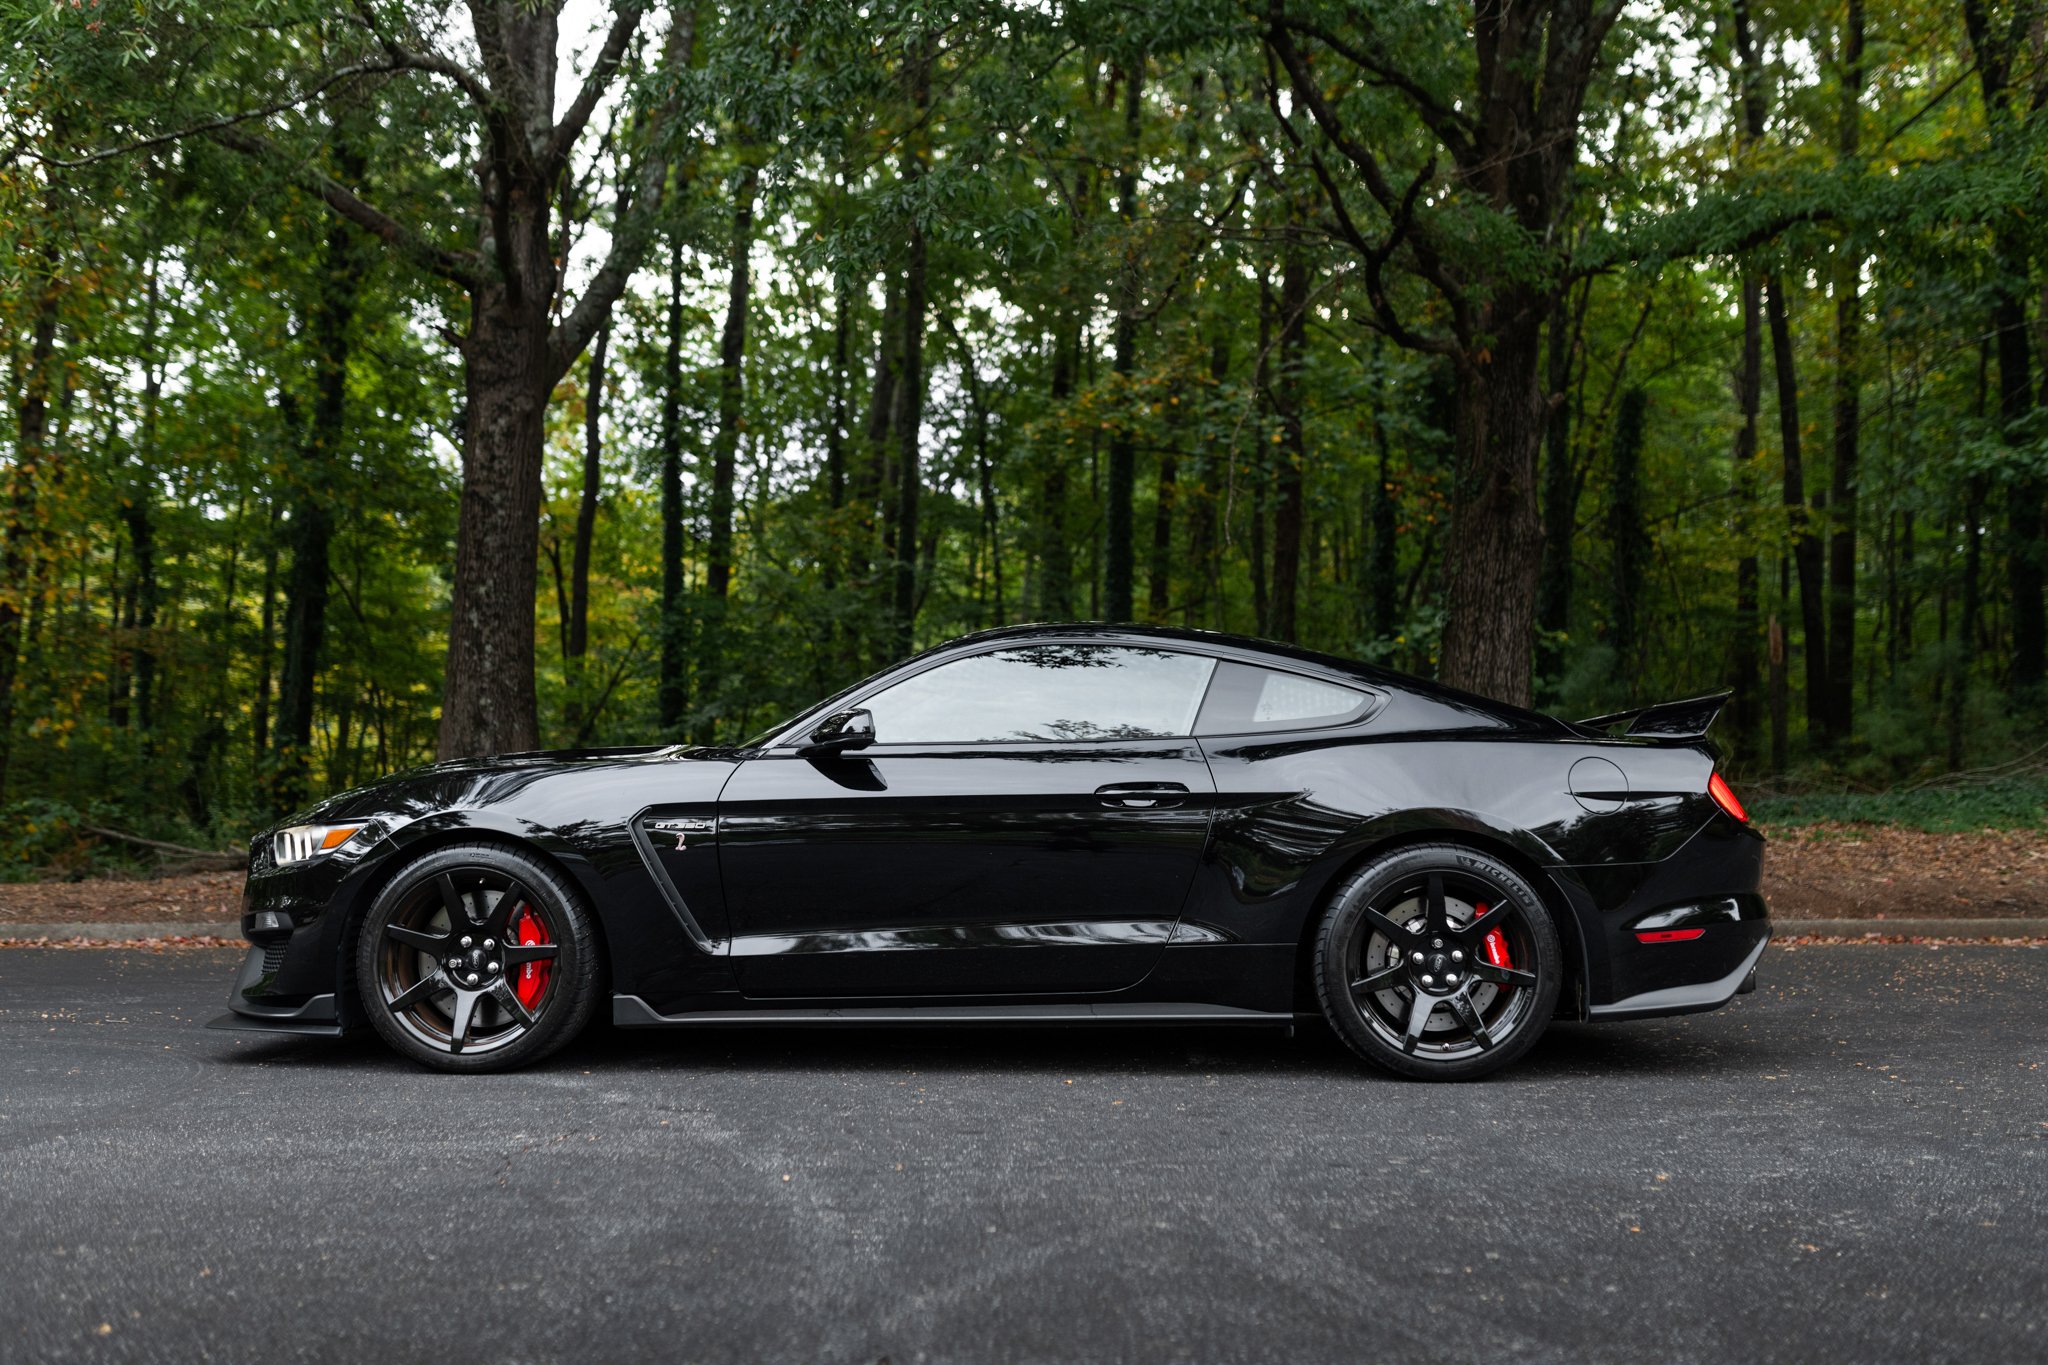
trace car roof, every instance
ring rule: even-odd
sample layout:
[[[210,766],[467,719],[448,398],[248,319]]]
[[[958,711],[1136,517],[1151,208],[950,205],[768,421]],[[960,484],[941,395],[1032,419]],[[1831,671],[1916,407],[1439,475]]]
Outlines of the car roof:
[[[922,657],[990,643],[1083,638],[1139,642],[1150,641],[1191,644],[1264,659],[1278,666],[1303,665],[1357,680],[1379,688],[1403,691],[1466,709],[1474,709],[1516,721],[1570,732],[1570,725],[1553,717],[1381,666],[1284,643],[1231,633],[1155,625],[1082,622],[1078,623],[1032,623],[991,628],[954,638],[923,652]]]

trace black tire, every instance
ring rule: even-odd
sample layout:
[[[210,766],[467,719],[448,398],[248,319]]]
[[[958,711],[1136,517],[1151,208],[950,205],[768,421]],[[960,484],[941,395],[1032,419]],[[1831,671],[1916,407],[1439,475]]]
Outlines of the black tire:
[[[1398,1075],[1428,1080],[1463,1080],[1488,1075],[1516,1061],[1536,1043],[1550,1020],[1563,978],[1563,959],[1556,927],[1544,902],[1527,880],[1497,858],[1462,845],[1433,844],[1404,848],[1373,861],[1349,876],[1336,892],[1316,939],[1313,973],[1323,1013],[1341,1039],[1364,1059]]]
[[[400,1054],[436,1070],[470,1073],[506,1071],[538,1061],[579,1035],[595,1010],[601,976],[594,922],[574,887],[542,862],[501,844],[472,843],[437,849],[402,868],[376,897],[359,928],[355,962],[359,997],[376,1031]]]

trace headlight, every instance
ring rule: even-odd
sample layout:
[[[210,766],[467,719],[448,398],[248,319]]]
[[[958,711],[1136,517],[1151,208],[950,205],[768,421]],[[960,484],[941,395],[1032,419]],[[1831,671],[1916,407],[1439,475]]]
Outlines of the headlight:
[[[365,823],[333,825],[302,825],[285,828],[272,835],[272,860],[280,866],[303,862],[339,847],[366,827]]]

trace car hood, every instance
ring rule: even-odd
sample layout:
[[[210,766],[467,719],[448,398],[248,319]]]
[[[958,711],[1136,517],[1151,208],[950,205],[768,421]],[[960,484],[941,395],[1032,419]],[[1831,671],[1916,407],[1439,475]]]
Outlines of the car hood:
[[[374,782],[338,793],[284,819],[258,837],[264,838],[276,828],[303,823],[328,823],[381,815],[406,820],[440,812],[492,805],[511,799],[544,782],[564,777],[601,778],[607,770],[624,771],[677,763],[708,762],[728,764],[736,757],[736,750],[703,746],[645,746],[552,750],[450,759],[392,774]]]

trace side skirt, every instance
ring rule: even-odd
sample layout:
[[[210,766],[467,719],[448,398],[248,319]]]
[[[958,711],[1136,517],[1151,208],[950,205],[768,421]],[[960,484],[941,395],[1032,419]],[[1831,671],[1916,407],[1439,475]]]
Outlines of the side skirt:
[[[740,1027],[894,1026],[1183,1025],[1223,1025],[1292,1028],[1295,1015],[1195,1003],[1144,1003],[894,1006],[877,1007],[859,1006],[718,1010],[661,1016],[636,995],[613,996],[613,1025],[644,1028]]]

